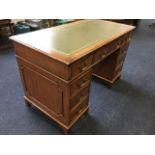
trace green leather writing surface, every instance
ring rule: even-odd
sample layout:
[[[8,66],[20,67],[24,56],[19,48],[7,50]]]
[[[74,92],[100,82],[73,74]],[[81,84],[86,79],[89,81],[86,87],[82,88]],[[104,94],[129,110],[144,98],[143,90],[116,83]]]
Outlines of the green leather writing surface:
[[[126,30],[128,26],[121,24],[117,24],[101,20],[86,20],[76,23],[75,23],[68,25],[60,26],[43,30],[38,31],[21,35],[17,36],[15,36],[17,40],[36,48],[46,49],[50,52],[49,53],[53,51],[55,52],[59,52],[63,54],[68,55],[72,54],[99,41],[108,39],[112,36],[117,34],[118,33]]]

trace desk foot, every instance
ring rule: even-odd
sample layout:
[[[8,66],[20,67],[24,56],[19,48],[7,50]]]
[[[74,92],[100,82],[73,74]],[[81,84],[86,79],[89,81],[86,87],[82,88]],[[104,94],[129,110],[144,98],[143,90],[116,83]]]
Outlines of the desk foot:
[[[63,128],[63,131],[65,135],[68,135],[69,133],[69,129],[67,129]]]
[[[29,103],[24,97],[25,104],[27,107],[31,107],[31,103]]]
[[[117,75],[113,80],[110,80],[96,74],[93,74],[93,76],[94,76],[104,82],[102,83],[108,88],[112,88],[113,85],[121,78],[121,74]]]
[[[85,115],[87,115],[89,111],[89,109],[88,107],[84,114]]]
[[[112,88],[113,84],[114,83],[111,83],[105,82],[105,86],[110,89]]]
[[[109,81],[105,81],[105,84],[107,88],[112,88],[113,85],[119,80],[120,80],[121,76],[120,74],[116,79],[110,82]]]

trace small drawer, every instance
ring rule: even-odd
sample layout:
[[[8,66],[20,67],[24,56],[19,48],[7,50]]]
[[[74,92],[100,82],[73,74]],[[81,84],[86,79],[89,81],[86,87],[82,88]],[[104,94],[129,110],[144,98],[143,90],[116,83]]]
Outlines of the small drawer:
[[[123,44],[129,44],[129,43],[131,39],[131,35],[128,34],[123,36],[120,38],[120,43]]]
[[[114,76],[118,76],[121,72],[123,64],[120,65],[115,69]]]
[[[73,96],[75,95],[73,94],[75,94],[82,89],[86,87],[90,84],[91,76],[91,72],[90,71],[88,72],[82,76],[82,77],[78,79],[74,82],[71,84],[70,89],[70,95]]]
[[[116,72],[121,70],[121,69],[123,65],[123,61],[121,62],[117,65],[117,66],[115,70],[116,70]]]
[[[105,45],[105,50],[108,55],[111,53],[112,53],[118,49],[123,47],[121,46],[128,47],[127,44],[128,46],[129,40],[130,40],[129,35],[125,35],[123,36],[122,36],[119,38],[115,40],[111,43],[106,46]],[[124,45],[125,44],[127,45]]]
[[[87,56],[72,64],[71,69],[71,74],[72,78],[76,77],[77,75],[83,72],[87,71],[92,64],[92,61],[93,55],[88,55],[90,56]]]
[[[96,51],[93,58],[93,63],[96,63],[104,59],[108,54],[107,50],[103,47],[97,50]]]
[[[124,35],[115,40],[111,43],[111,47],[110,48],[110,44],[108,48],[111,49],[112,49],[112,48],[116,50],[116,49],[120,48],[123,44],[128,43],[130,40],[130,36],[128,35]]]
[[[84,99],[85,101],[85,97],[86,99],[89,94],[89,86],[87,86],[87,87],[83,89],[75,96],[71,99],[70,100],[70,110],[73,111],[75,111],[73,110],[77,108],[75,107],[78,107],[81,103],[81,101],[82,103]]]
[[[131,34],[128,34],[124,36],[124,40],[127,42],[130,42],[131,38]]]
[[[119,52],[119,56],[117,61],[120,62],[120,61],[124,61],[124,60],[126,56],[128,45],[129,44],[125,45],[124,46]]]
[[[126,36],[122,36],[116,40],[117,44],[117,47],[120,47],[125,41]]]
[[[97,63],[102,60],[104,59],[109,55],[115,51],[119,48],[120,48],[120,43],[118,39],[116,40],[111,43],[110,43],[103,47],[97,50],[96,51],[93,58],[93,63]]]
[[[125,55],[123,52],[122,54],[120,54],[117,60],[117,63],[119,63],[123,62]]]
[[[107,54],[108,55],[112,53],[121,47],[121,43],[120,39],[116,39],[118,40],[115,40],[112,42],[108,44],[104,47]]]
[[[124,60],[124,58],[126,55],[126,50],[122,49],[119,54],[117,62],[119,63],[119,62]]]
[[[74,120],[74,119],[80,115],[81,115],[81,114],[88,106],[88,104],[89,98],[87,97],[75,110],[71,112],[70,117],[70,121]]]

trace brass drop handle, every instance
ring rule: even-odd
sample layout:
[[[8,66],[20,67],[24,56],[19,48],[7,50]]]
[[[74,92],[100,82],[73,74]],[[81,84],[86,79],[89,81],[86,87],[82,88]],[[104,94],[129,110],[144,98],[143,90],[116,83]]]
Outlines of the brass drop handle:
[[[59,119],[60,118],[64,116],[62,114],[58,114]]]
[[[76,99],[78,102],[80,101],[82,96],[77,96]]]
[[[83,88],[86,84],[88,81],[89,80],[83,80],[85,81],[79,82],[78,86],[79,88]]]
[[[106,56],[106,54],[101,54],[101,59],[104,59]]]
[[[81,72],[86,71],[88,68],[88,66],[82,67],[80,66],[79,68]]]
[[[120,43],[117,43],[117,48],[120,48]]]

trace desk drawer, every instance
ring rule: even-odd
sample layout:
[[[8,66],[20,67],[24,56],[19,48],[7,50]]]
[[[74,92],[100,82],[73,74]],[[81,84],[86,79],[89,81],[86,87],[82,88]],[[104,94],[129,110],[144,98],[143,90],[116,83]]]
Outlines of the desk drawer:
[[[87,56],[72,64],[71,69],[71,78],[73,78],[77,76],[79,74],[83,72],[87,71],[92,64],[93,55],[88,55],[90,56]]]
[[[115,76],[116,76],[121,73],[121,72],[123,65],[126,55],[129,43],[129,41],[124,43],[122,48],[120,49],[118,58],[117,59],[115,71]]]
[[[115,51],[120,48],[121,44],[121,43],[120,39],[118,39],[114,41],[111,43],[106,45],[106,46],[99,48],[101,49],[96,50],[96,51],[93,58],[93,64],[97,63],[101,61],[107,57],[109,55]]]
[[[89,86],[87,86],[87,87],[83,89],[75,96],[71,99],[70,100],[70,110],[73,111],[75,110],[73,109],[76,109],[81,103],[81,101],[82,103],[84,99],[85,101],[85,97],[86,99],[89,95]]]
[[[104,59],[108,54],[107,50],[103,47],[97,50],[96,51],[93,58],[93,62],[94,64]]]
[[[74,80],[76,81],[72,83],[70,87],[70,93],[71,97],[75,95],[77,92],[82,91],[80,90],[88,86],[89,86],[91,80],[91,76],[92,72],[88,71],[90,72],[85,73],[82,77],[77,79],[78,80]]]
[[[101,61],[109,55],[118,49],[121,48],[122,45],[128,42],[129,42],[130,38],[130,35],[124,35],[110,43],[103,47],[102,47],[95,51],[95,53],[93,57],[93,64],[97,63]]]
[[[125,34],[127,35],[124,35],[118,38],[116,41],[118,47],[123,45],[125,43],[130,41],[131,35],[129,34]]]
[[[82,101],[81,104],[75,109],[70,113],[70,121],[71,121],[81,114],[88,106],[89,97],[86,97],[84,101],[83,99],[83,103]]]

